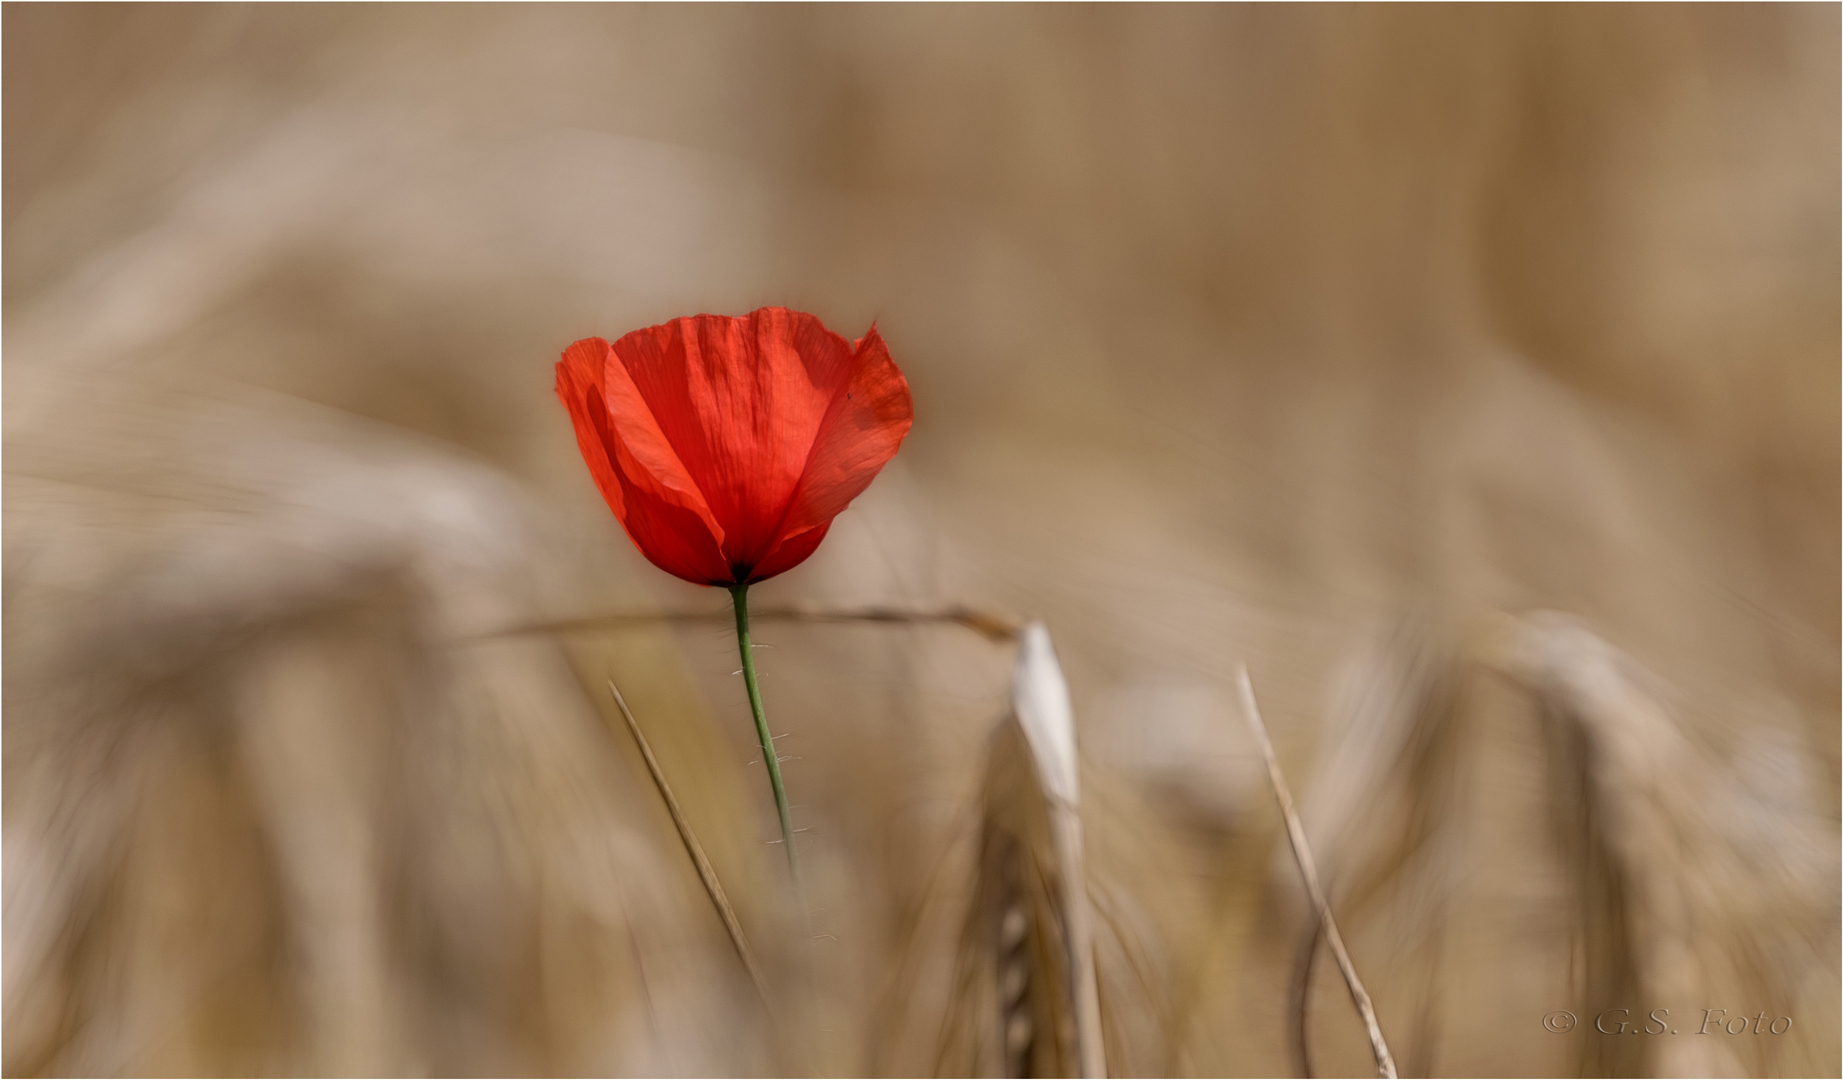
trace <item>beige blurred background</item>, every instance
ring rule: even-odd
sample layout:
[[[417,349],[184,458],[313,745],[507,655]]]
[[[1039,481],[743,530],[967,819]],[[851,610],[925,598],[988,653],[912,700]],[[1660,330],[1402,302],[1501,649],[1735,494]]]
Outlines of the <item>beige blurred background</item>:
[[[721,611],[728,598],[666,577],[636,555],[595,494],[551,385],[561,348],[686,314],[790,305],[855,338],[875,319],[915,390],[914,434],[809,563],[756,591],[758,604],[977,608],[1047,621],[1075,698],[1109,1071],[1116,1075],[1296,1075],[1300,994],[1317,1075],[1371,1072],[1366,1043],[1328,957],[1305,969],[1303,899],[1231,682],[1248,663],[1349,942],[1405,1075],[1835,1075],[1839,1067],[1839,18],[1837,6],[6,5],[4,12],[5,1074],[962,1074],[987,1068],[947,1033],[992,1023],[962,983],[988,747],[1006,705],[1011,650],[951,626],[767,625],[761,663],[807,860],[811,942],[784,879],[729,632],[718,623],[504,636],[503,629],[607,613]],[[767,1024],[604,688],[621,683],[764,958],[780,1020]],[[1668,1009],[1678,1036],[1547,1032],[1546,1013]],[[1786,1034],[1691,1035],[1708,1009],[1791,1021]]]

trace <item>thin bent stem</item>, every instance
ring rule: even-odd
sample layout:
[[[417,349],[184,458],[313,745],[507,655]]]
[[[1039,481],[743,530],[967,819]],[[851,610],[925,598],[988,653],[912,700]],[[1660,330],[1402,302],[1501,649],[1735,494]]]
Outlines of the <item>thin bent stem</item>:
[[[769,776],[790,872],[797,885],[799,879],[790,809],[772,736],[764,715],[752,654],[746,584],[731,586],[743,675],[763,757]]]
[[[740,922],[703,848],[679,804],[675,794],[638,722],[616,685],[610,679],[609,688],[642,755],[645,764],[664,802],[689,856],[763,1004],[772,1011],[771,999],[766,983],[750,948]],[[639,966],[639,954],[635,943],[635,961],[644,983],[644,968]],[[647,1006],[651,1017],[652,1002],[649,991]]]
[[[1256,702],[1247,669],[1244,664],[1239,671],[1239,688],[1245,717],[1264,758],[1271,785],[1282,813],[1296,861],[1326,941],[1336,960],[1367,1031],[1379,1075],[1390,1080],[1398,1076],[1397,1069],[1378,1022],[1372,1001],[1358,975],[1344,943],[1319,880],[1306,836]]]

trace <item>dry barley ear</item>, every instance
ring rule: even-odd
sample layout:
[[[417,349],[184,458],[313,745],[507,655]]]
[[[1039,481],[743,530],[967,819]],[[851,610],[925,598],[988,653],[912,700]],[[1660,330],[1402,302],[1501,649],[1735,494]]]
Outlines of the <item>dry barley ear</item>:
[[[984,811],[972,904],[959,941],[955,986],[936,1066],[937,1074],[1017,1077],[1077,1075],[1069,957],[1063,945],[1066,931],[1058,900],[1062,891],[1054,854],[1046,803],[1038,788],[1027,744],[1017,723],[1007,718],[995,735],[980,801]]]
[[[1015,688],[1035,684],[1034,703],[1020,702],[993,726],[980,772],[966,788],[943,850],[897,936],[905,942],[886,980],[875,1035],[877,1075],[1080,1075],[1080,1014],[1075,1005],[1079,974],[1072,957],[1066,899],[1069,882],[1087,879],[1083,905],[1091,915],[1095,1006],[1101,1045],[1093,1051],[1108,1076],[1175,1075],[1179,1039],[1172,994],[1173,965],[1163,944],[1176,928],[1198,925],[1203,902],[1175,871],[1180,856],[1159,833],[1158,818],[1133,789],[1104,771],[1082,773],[1078,793],[1086,821],[1061,811],[1045,774],[1056,775],[1073,811],[1075,761],[1071,723],[1045,724],[1046,715],[1067,717],[1066,692],[1046,636],[1022,652]],[[1056,818],[1081,826],[1078,872],[1058,852]],[[1129,883],[1161,881],[1155,896],[1140,894]],[[1039,754],[1029,732],[1034,723],[1045,750]]]
[[[1034,623],[1023,632],[1014,680],[1013,709],[994,735],[979,799],[981,818],[972,894],[957,948],[954,978],[934,1062],[936,1074],[1018,1077],[1101,1076],[1106,1072],[1080,817],[1073,725],[1066,688],[1044,627]]]

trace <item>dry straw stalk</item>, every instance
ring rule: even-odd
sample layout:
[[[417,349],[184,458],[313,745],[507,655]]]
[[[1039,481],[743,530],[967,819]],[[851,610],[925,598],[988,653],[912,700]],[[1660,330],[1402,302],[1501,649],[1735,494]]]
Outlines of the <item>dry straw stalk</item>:
[[[707,894],[718,913],[764,1007],[769,1007],[770,999],[765,982],[736,914],[727,897],[713,867],[684,814],[666,777],[632,712],[615,684],[610,679],[609,688],[639,749],[650,774],[665,803],[683,843],[694,864]]]
[[[937,623],[960,625],[996,642],[1015,641],[1022,629],[1016,621],[1002,615],[960,606],[931,611],[913,611],[877,606],[849,609],[821,609],[798,606],[784,606],[750,610],[751,622],[777,621],[815,623],[859,622],[908,624]],[[681,622],[731,622],[733,615],[727,609],[722,611],[641,612],[593,616],[513,627],[487,636],[505,636],[521,634],[608,631],[649,624]]]
[[[1395,1064],[1379,1025],[1372,1002],[1359,977],[1342,939],[1319,881],[1307,839],[1257,705],[1249,675],[1244,664],[1238,672],[1238,684],[1245,717],[1263,755],[1269,778],[1285,822],[1292,849],[1317,917],[1367,1031],[1379,1075],[1393,1080],[1398,1075]]]

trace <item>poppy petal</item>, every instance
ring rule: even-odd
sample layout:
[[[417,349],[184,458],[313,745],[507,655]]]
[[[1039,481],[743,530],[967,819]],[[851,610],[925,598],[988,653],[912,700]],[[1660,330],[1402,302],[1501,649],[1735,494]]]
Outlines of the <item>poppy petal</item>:
[[[747,582],[752,583],[770,578],[793,568],[811,556],[828,533],[830,521],[805,531],[780,543],[761,563],[752,569]]]
[[[556,365],[556,392],[568,411],[581,453],[596,485],[618,519],[625,517],[625,501],[622,486],[609,458],[609,451],[598,430],[605,427],[605,410],[600,389],[603,361],[608,345],[602,338],[589,338],[575,343],[563,353],[563,360]]]
[[[849,373],[829,405],[779,534],[783,546],[824,525],[862,493],[895,452],[912,424],[912,403],[908,385],[891,358],[875,326],[856,344]]]
[[[763,308],[743,317],[699,315],[628,334],[611,347],[722,530],[724,559],[742,576],[750,576],[781,540],[781,529],[828,411],[847,380],[855,360],[848,342],[825,328],[815,316],[782,308]]]
[[[694,511],[654,497],[638,489],[621,476],[629,509],[621,523],[635,545],[648,560],[666,572],[700,585],[733,585],[733,576],[706,524]]]
[[[681,578],[703,584],[727,584],[731,577],[721,551],[723,532],[631,380],[605,340],[593,337],[572,345],[558,366],[558,391],[571,415],[582,451],[601,492],[634,543],[650,561]]]

